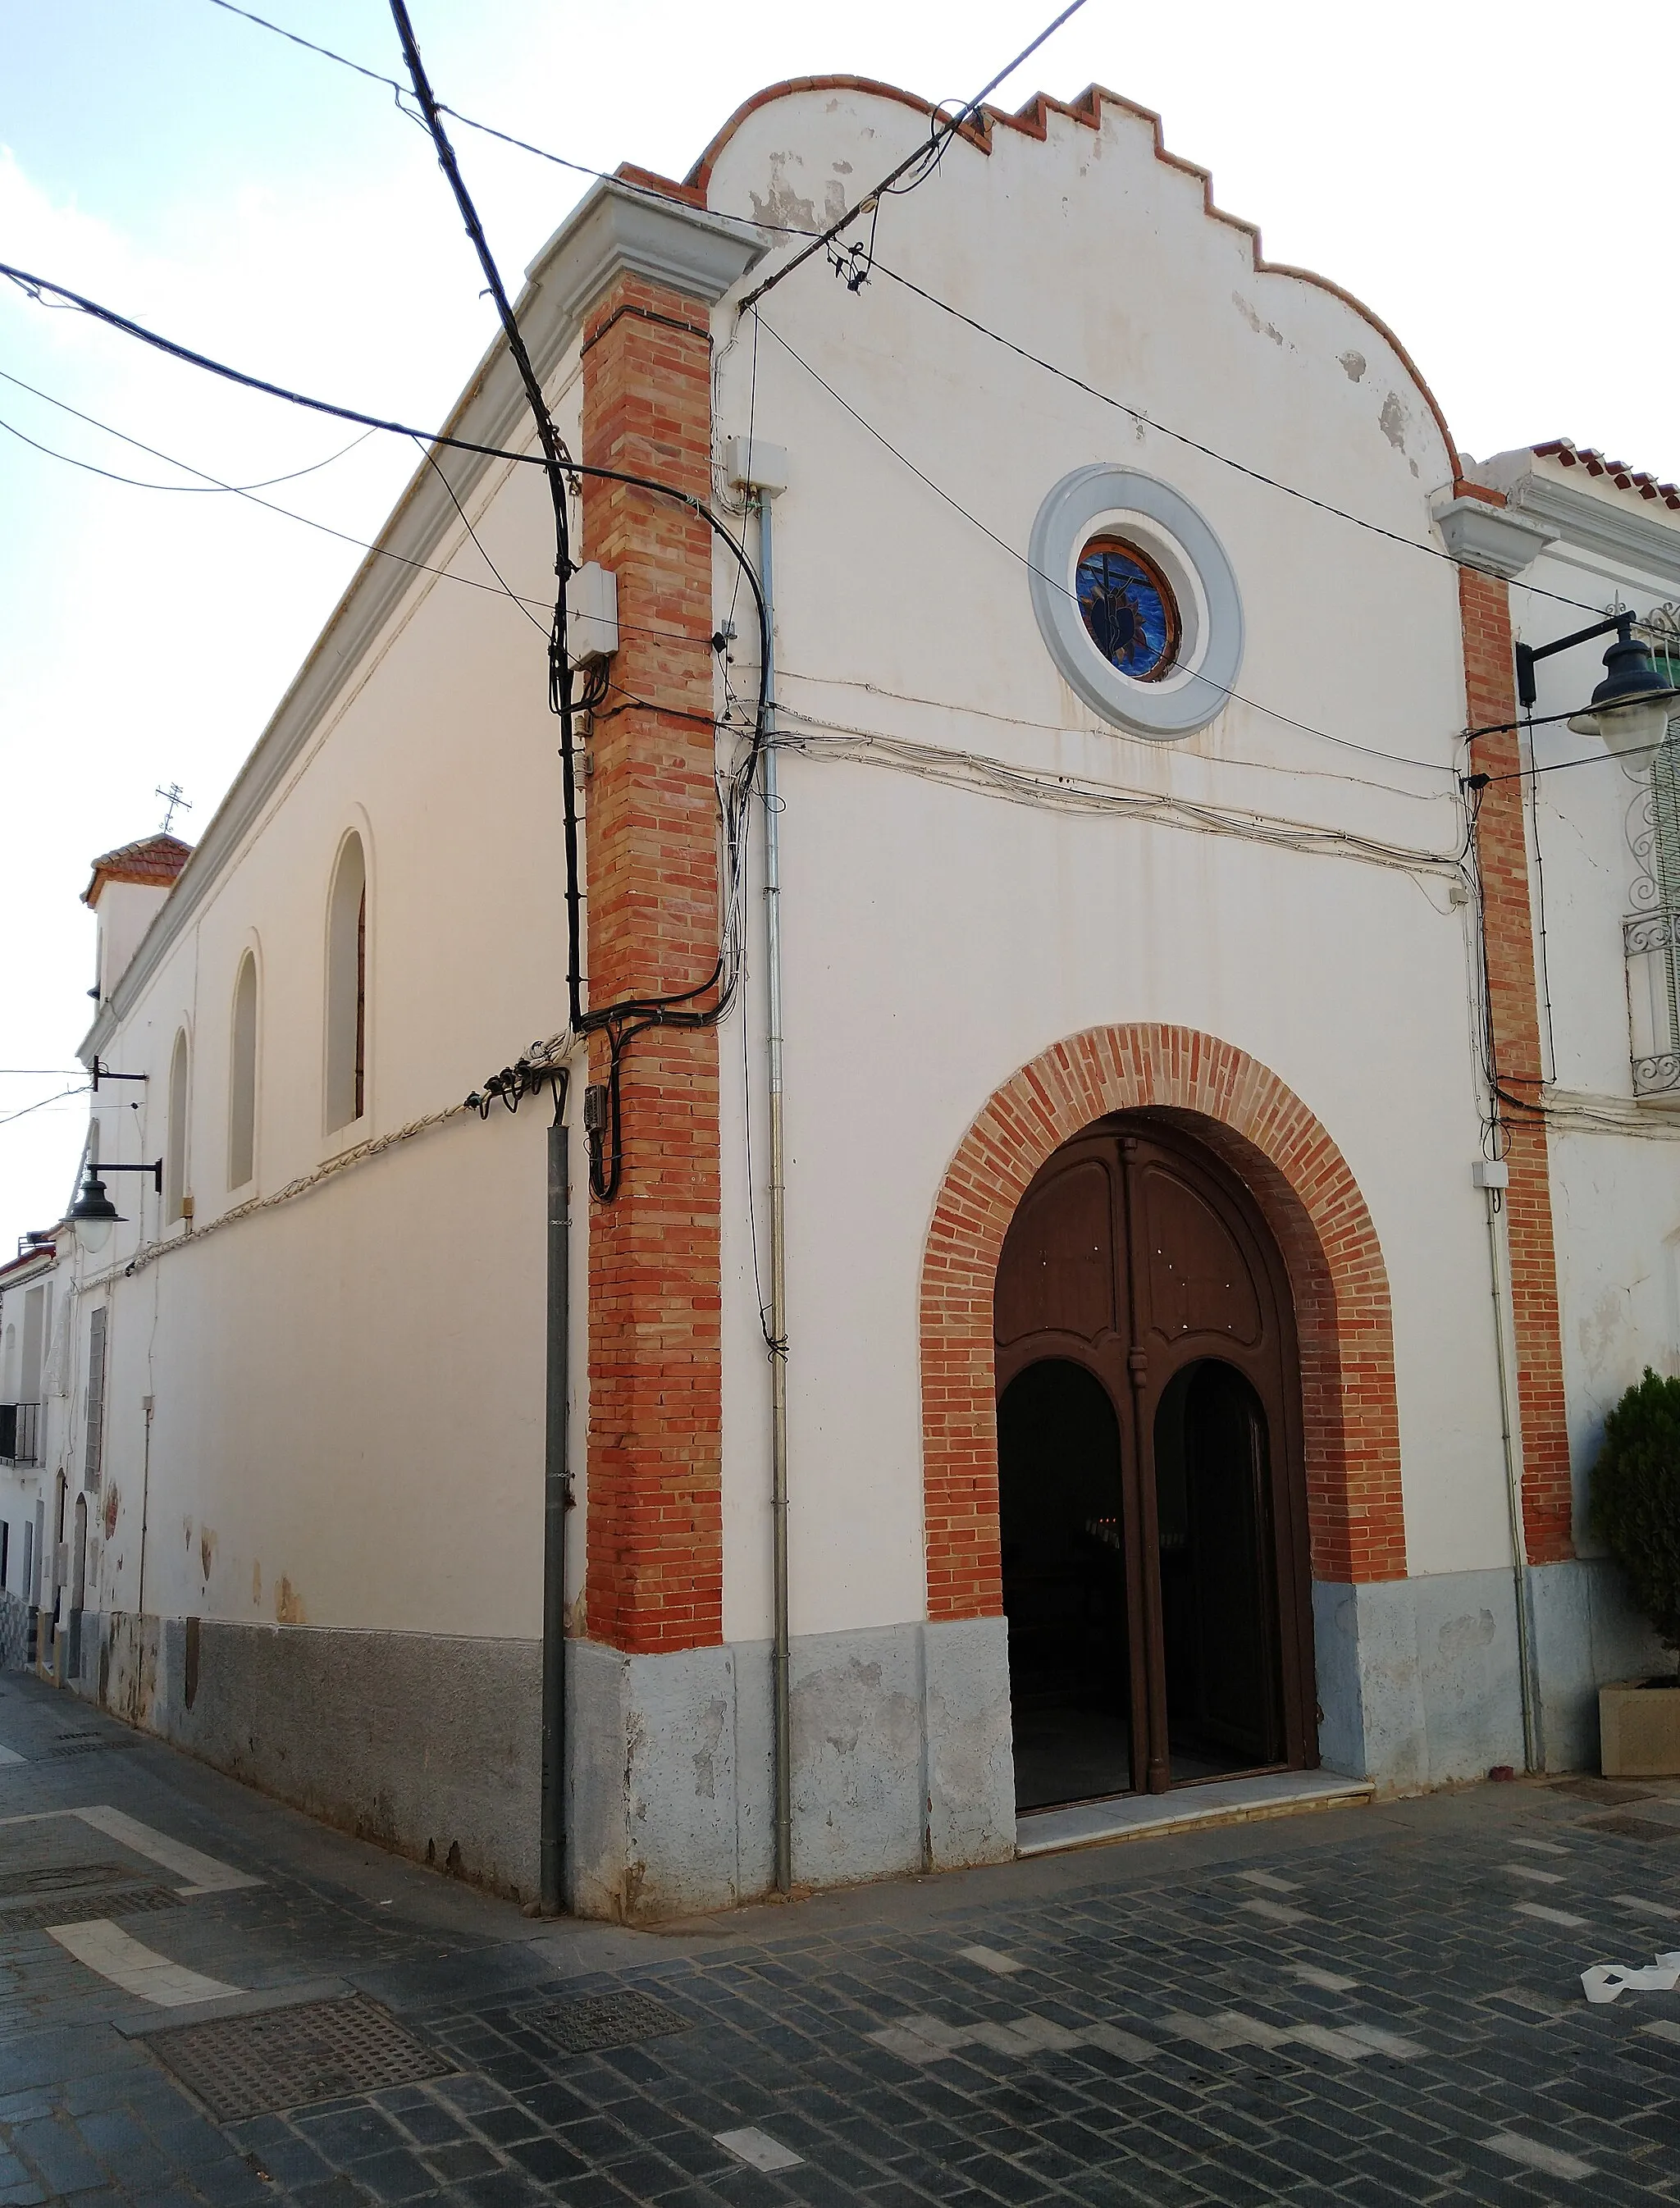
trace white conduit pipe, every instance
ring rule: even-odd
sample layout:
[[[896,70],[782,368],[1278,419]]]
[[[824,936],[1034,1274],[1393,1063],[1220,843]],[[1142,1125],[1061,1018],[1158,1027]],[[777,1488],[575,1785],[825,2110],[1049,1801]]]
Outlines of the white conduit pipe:
[[[1532,1640],[1528,1578],[1517,1425],[1515,1419],[1503,1288],[1503,1252],[1498,1222],[1503,1207],[1501,1191],[1490,1185],[1485,1191],[1491,1283],[1503,1453],[1512,1549],[1525,1764],[1530,1773],[1544,1768]]]
[[[781,943],[779,905],[779,807],[777,748],[767,740],[763,753],[769,1135],[770,1353],[771,1376],[771,1505],[773,1592],[772,1701],[774,1738],[774,1878],[777,1892],[791,1891],[791,1773],[788,1518],[788,1437],[786,1368],[784,1149]],[[764,722],[767,736],[773,736],[775,708],[772,489],[757,487],[753,493],[759,521],[759,578],[772,656],[763,669]]]

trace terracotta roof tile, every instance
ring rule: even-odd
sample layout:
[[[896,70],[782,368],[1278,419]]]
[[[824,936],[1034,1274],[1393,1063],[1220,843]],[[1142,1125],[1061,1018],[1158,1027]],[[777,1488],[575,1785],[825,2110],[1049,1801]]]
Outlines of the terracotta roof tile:
[[[1647,501],[1659,501],[1671,510],[1680,511],[1680,485],[1658,480],[1647,472],[1635,471],[1623,461],[1609,459],[1595,448],[1577,447],[1572,440],[1560,438],[1531,447],[1535,457],[1554,459],[1563,467],[1582,466],[1589,475],[1607,477],[1617,488],[1634,490]]]
[[[159,833],[103,854],[93,862],[93,873],[82,901],[93,907],[105,884],[111,880],[167,887],[174,883],[192,854],[192,847],[171,835]]]

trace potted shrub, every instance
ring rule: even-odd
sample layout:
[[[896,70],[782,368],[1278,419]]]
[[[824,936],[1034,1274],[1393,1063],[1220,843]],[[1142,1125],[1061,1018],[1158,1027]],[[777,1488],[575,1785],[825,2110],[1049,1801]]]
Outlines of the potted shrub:
[[[1610,1414],[1593,1477],[1589,1522],[1626,1574],[1634,1598],[1680,1665],[1680,1378],[1662,1378],[1647,1366],[1641,1383],[1629,1389]],[[1657,1678],[1605,1686],[1600,1689],[1601,1767],[1609,1777],[1680,1776],[1680,1672],[1679,1669]]]

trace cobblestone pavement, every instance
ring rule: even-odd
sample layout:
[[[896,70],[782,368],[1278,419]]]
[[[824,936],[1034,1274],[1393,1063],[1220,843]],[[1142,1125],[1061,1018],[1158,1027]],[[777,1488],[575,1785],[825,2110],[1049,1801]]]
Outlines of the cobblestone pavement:
[[[1680,1784],[1617,1790],[1595,1780],[1485,1786],[1402,1804],[1299,1816],[756,1909],[660,1932],[533,1925],[512,1907],[317,1826],[16,1674],[0,1685],[0,1743],[26,1761],[0,1763],[0,2203],[147,2204],[1101,2204],[1680,2201],[1680,1990],[1585,2003],[1581,1970],[1680,1947]]]

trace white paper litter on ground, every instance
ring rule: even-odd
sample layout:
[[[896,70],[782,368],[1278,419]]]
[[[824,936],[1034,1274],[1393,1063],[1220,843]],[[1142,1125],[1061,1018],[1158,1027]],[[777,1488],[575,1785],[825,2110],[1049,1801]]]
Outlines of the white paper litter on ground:
[[[1653,1966],[1639,1967],[1604,1965],[1592,1966],[1581,1974],[1581,1985],[1587,2001],[1597,2004],[1613,2002],[1624,1989],[1668,1991],[1680,1985],[1680,1950],[1658,1955]]]

